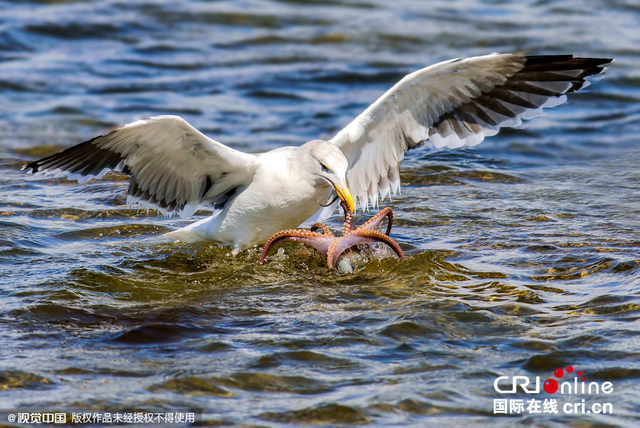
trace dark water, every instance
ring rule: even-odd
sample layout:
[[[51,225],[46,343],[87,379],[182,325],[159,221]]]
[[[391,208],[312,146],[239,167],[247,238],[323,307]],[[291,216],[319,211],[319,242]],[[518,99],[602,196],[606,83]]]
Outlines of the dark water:
[[[197,411],[208,424],[255,426],[323,425],[406,426],[634,426],[640,422],[640,169],[640,7],[633,1],[339,1],[23,1],[0,2],[0,408],[37,411],[70,410]],[[97,135],[114,126],[156,114],[179,114],[211,137],[242,150],[254,152],[333,135],[404,74],[436,61],[497,51],[615,57],[606,78],[522,130],[505,131],[474,149],[436,151],[429,147],[409,153],[403,167],[403,194],[390,202],[398,222],[392,233],[409,255],[401,264],[389,258],[362,265],[353,276],[330,271],[309,250],[293,246],[261,268],[257,249],[232,257],[229,250],[206,244],[159,244],[152,237],[193,220],[167,219],[123,208],[127,180],[116,175],[86,184],[28,176],[18,170],[23,163]],[[500,375],[552,378],[553,370],[571,365],[588,381],[613,382],[613,393],[600,395],[498,394],[492,384]],[[566,402],[612,402],[614,413],[494,415],[494,398],[549,399]]]

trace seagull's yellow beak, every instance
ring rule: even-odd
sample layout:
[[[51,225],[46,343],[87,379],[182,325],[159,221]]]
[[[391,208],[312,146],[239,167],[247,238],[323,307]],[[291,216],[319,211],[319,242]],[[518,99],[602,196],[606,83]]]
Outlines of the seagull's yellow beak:
[[[337,185],[334,184],[334,188],[338,197],[347,204],[351,213],[355,212],[354,211],[354,203],[350,192],[345,183],[340,189]]]

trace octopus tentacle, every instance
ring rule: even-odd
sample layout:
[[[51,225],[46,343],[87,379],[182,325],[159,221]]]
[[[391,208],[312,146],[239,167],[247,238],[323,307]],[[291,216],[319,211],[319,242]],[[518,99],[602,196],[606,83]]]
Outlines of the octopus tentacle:
[[[337,251],[339,245],[342,239],[335,239],[330,245],[326,255],[327,257],[327,263],[330,269],[334,267],[336,262],[339,257],[344,251],[347,248]]]
[[[388,217],[388,222],[387,229],[385,233],[388,236],[391,230],[393,222],[393,213],[391,207],[386,207],[379,212],[374,216],[362,225],[355,230],[367,229],[372,230],[377,230],[380,225],[385,217]]]
[[[269,239],[265,245],[260,258],[260,264],[264,264],[271,248],[280,243],[287,241],[295,241],[311,246],[326,256],[328,268],[334,268],[340,256],[349,248],[357,245],[378,242],[384,243],[391,247],[400,259],[405,258],[402,249],[389,236],[393,221],[393,214],[391,208],[385,208],[359,227],[354,229],[352,214],[346,202],[342,201],[341,205],[345,214],[345,220],[341,237],[336,237],[327,225],[320,223],[314,223],[309,230],[297,229],[291,229],[278,232]],[[382,233],[379,229],[381,223],[388,216],[388,223],[386,233]],[[315,231],[319,229],[323,230],[321,234]]]
[[[405,258],[403,252],[399,246],[393,240],[383,233],[377,230],[370,230],[358,228],[350,234],[337,239],[332,242],[327,253],[327,261],[330,268],[333,268],[341,255],[349,248],[357,245],[366,244],[377,242],[382,242],[390,246],[398,256],[400,259]]]
[[[322,229],[323,233],[322,234],[326,236],[334,236],[334,235],[329,226],[325,224],[321,223],[315,223],[310,227],[310,231],[314,232],[318,229]]]
[[[267,242],[264,247],[261,255],[259,261],[262,266],[265,263],[268,253],[275,245],[289,241],[293,241],[302,243],[311,246],[320,252],[326,254],[331,241],[336,238],[333,235],[329,236],[307,230],[299,229],[291,229],[281,231],[272,236]]]
[[[344,235],[348,235],[350,233],[354,230],[353,225],[353,217],[351,212],[346,202],[345,201],[341,201],[341,207],[342,207],[345,214],[345,220],[343,226],[342,234]]]
[[[398,244],[387,235],[377,230],[361,229],[360,228],[353,232],[353,236],[354,235],[361,237],[369,238],[377,242],[383,242],[392,248],[399,258],[400,259],[404,259],[404,254],[402,250]]]

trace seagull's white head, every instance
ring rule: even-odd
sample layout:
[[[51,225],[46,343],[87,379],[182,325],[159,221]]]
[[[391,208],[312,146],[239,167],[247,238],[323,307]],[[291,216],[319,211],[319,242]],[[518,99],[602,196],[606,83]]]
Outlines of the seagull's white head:
[[[342,151],[335,145],[330,142],[322,140],[312,140],[301,146],[302,150],[308,151],[309,155],[309,163],[306,167],[310,173],[314,175],[321,184],[329,184],[335,191],[338,197],[348,205],[351,212],[354,212],[354,203],[350,192],[346,184],[346,175],[348,167],[348,162]]]

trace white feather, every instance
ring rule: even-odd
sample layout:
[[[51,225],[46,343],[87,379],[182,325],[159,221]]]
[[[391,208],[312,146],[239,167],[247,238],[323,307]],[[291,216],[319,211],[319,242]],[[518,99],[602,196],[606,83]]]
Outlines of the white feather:
[[[478,145],[485,137],[494,135],[503,127],[519,127],[524,120],[538,116],[544,108],[557,106],[567,101],[564,93],[572,89],[574,84],[583,81],[582,88],[589,82],[581,76],[584,70],[573,66],[558,70],[552,68],[544,79],[518,80],[522,84],[531,86],[531,93],[513,89],[503,89],[525,65],[527,58],[517,54],[492,54],[462,60],[456,59],[442,62],[408,74],[384,94],[330,140],[342,150],[349,161],[348,185],[359,207],[364,210],[378,202],[378,194],[383,198],[389,191],[396,193],[400,191],[399,180],[386,180],[389,175],[398,176],[398,166],[406,151],[429,139],[436,148],[453,148]],[[504,98],[505,91],[516,98],[521,105],[515,104]],[[502,89],[502,93],[492,95],[495,88]],[[535,108],[525,107],[530,102]],[[535,70],[533,74],[547,72]],[[508,117],[501,109],[508,110]],[[559,95],[543,95],[554,92]],[[486,122],[487,117],[494,123]],[[492,105],[494,110],[485,105]]]

